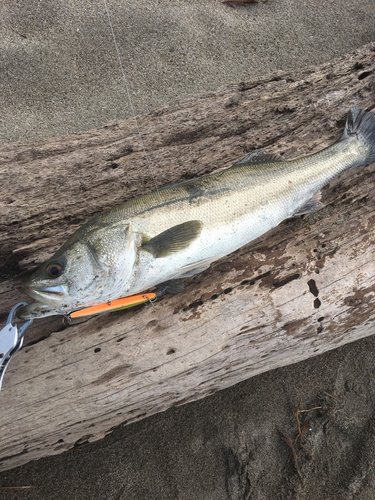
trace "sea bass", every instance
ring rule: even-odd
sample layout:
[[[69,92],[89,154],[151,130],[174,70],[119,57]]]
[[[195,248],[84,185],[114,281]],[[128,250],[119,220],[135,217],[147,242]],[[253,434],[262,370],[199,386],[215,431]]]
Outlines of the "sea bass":
[[[349,112],[344,132],[339,140],[328,148],[307,157],[288,161],[279,156],[256,151],[227,169],[214,174],[173,185],[130,200],[96,217],[79,228],[61,248],[24,283],[24,290],[37,301],[18,311],[21,318],[28,319],[63,314],[146,290],[166,281],[190,276],[205,269],[218,259],[233,252],[276,226],[286,218],[313,211],[323,206],[320,202],[320,189],[337,176],[348,169],[375,162],[375,114],[352,107]]]

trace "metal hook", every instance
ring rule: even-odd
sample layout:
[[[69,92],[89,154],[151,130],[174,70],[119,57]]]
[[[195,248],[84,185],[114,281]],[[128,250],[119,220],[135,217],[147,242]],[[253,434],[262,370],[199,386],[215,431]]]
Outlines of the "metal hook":
[[[3,329],[0,330],[0,391],[5,371],[11,359],[22,347],[24,334],[31,324],[32,324],[33,320],[28,320],[25,324],[20,327],[17,325],[13,324],[16,314],[17,309],[28,304],[24,302],[15,305],[11,310],[8,316],[6,324]]]

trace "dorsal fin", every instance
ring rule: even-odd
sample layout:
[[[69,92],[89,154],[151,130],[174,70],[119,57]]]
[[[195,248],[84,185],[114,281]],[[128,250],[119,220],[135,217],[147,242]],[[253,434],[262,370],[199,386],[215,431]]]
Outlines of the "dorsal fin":
[[[284,157],[277,153],[267,153],[263,150],[259,149],[261,150],[256,150],[248,154],[241,160],[235,163],[233,166],[237,166],[242,165],[256,163],[264,163],[281,162],[288,161]]]
[[[196,220],[192,220],[175,226],[170,228],[149,240],[149,241],[142,246],[143,249],[150,253],[156,258],[165,257],[183,250],[187,248],[200,234],[203,226],[202,222]]]

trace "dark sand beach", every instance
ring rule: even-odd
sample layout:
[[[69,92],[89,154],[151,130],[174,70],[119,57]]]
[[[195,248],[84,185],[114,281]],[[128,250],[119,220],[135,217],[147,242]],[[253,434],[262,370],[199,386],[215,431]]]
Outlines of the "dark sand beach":
[[[33,486],[28,489],[1,489],[0,497],[5,499],[114,500],[307,500],[350,499],[371,500],[375,498],[375,337],[369,337],[300,363],[265,373],[202,400],[169,410],[125,427],[119,427],[102,440],[1,473],[0,487]],[[282,70],[292,71],[331,60],[375,40],[375,6],[373,0],[336,1],[276,0],[233,8],[213,0],[134,0],[130,2],[107,0],[135,112],[146,113],[186,98],[210,92],[224,85]],[[98,127],[111,120],[130,118],[131,112],[103,1],[51,0],[4,0],[0,7],[0,142],[28,141],[69,134]],[[291,444],[299,433],[295,414],[300,404],[300,409],[315,409],[301,414],[303,439],[296,444],[294,457],[290,456]]]

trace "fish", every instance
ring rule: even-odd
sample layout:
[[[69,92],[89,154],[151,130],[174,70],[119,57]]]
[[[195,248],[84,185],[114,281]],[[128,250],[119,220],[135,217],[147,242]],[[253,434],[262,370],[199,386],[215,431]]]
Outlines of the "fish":
[[[280,155],[268,154],[260,150],[250,153],[230,167],[213,174],[171,185],[127,201],[91,219],[77,230],[55,254],[24,283],[23,289],[35,302],[20,308],[18,316],[24,320],[55,315],[66,315],[73,311],[110,301],[154,288],[163,283],[185,278],[205,270],[214,262],[254,240],[290,217],[311,212],[321,208],[320,191],[324,186],[346,170],[375,162],[375,113],[352,107],[349,111],[342,137],[332,145],[316,153],[299,159],[287,160]]]

